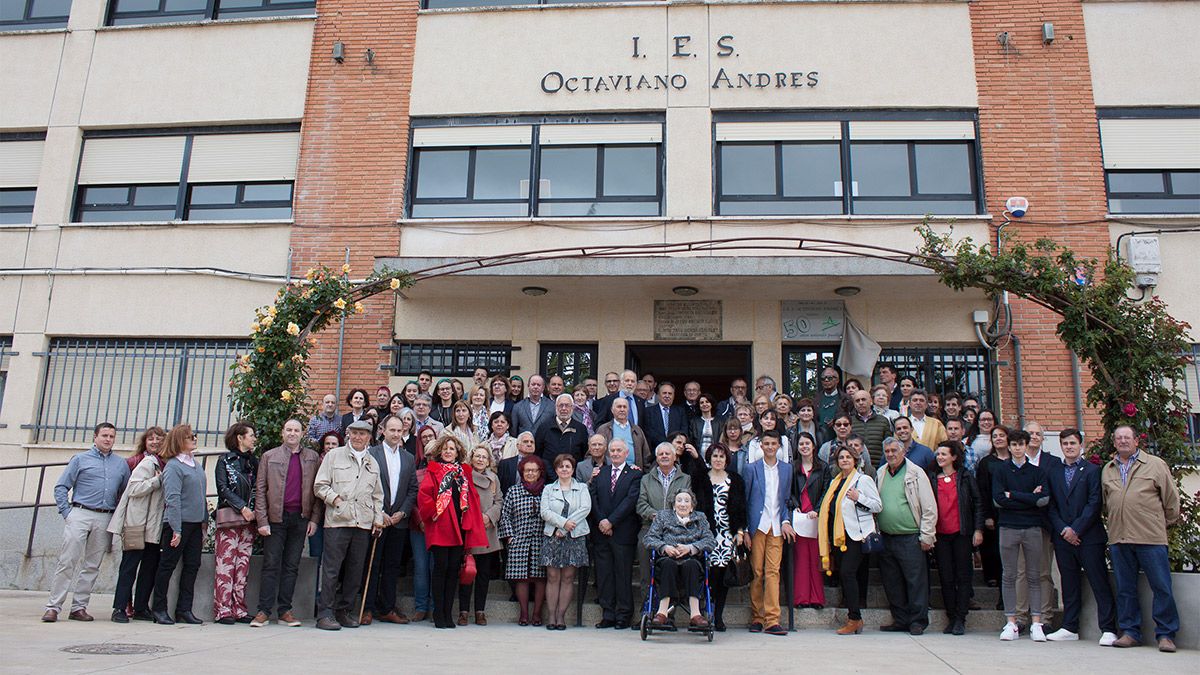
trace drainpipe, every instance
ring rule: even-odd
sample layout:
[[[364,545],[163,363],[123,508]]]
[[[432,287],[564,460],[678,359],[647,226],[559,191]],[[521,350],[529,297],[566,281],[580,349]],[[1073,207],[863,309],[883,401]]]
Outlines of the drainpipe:
[[[1015,372],[1015,382],[1017,401],[1017,408],[1019,428],[1024,428],[1025,424],[1025,406],[1023,388],[1023,376],[1020,341],[1016,334],[1011,334],[1013,349]]]
[[[337,363],[337,367],[335,389],[335,399],[341,401],[341,395],[343,360],[345,336],[345,317],[340,321]],[[345,247],[345,264],[348,265],[350,260],[350,247]]]
[[[1073,392],[1075,408],[1076,424],[1076,428],[1082,432],[1084,428],[1084,411],[1083,398],[1081,388],[1080,363],[1076,354],[1071,350],[1072,376]]]

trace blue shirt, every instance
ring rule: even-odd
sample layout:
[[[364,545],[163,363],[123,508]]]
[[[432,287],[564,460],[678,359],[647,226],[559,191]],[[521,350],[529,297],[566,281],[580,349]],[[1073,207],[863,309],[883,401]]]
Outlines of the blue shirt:
[[[1123,485],[1128,484],[1128,475],[1134,465],[1140,456],[1140,449],[1130,456],[1128,462],[1121,462],[1119,455],[1114,458],[1119,469]]]
[[[612,439],[622,439],[629,450],[627,457],[627,464],[632,466],[635,453],[635,448],[631,431],[632,427],[632,421],[623,426],[613,419],[612,426]]]
[[[58,512],[65,518],[70,512],[72,502],[97,510],[114,510],[130,476],[130,471],[124,458],[111,451],[104,455],[94,444],[91,449],[73,456],[64,472],[55,485],[54,492]]]
[[[325,434],[332,431],[341,433],[341,421],[339,416],[335,414],[332,418],[321,415],[314,416],[310,421],[307,434],[311,439],[319,441]]]

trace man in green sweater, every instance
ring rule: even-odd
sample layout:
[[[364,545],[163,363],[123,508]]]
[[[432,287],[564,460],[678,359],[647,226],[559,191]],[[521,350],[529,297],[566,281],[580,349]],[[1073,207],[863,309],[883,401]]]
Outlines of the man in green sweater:
[[[928,626],[928,608],[929,588],[926,552],[932,549],[936,539],[937,503],[928,478],[924,471],[906,458],[904,445],[897,439],[889,437],[882,442],[886,464],[876,477],[882,503],[878,522],[885,548],[880,557],[880,569],[883,583],[893,620],[891,624],[881,626],[881,630],[891,632],[908,632],[912,635],[921,635]]]

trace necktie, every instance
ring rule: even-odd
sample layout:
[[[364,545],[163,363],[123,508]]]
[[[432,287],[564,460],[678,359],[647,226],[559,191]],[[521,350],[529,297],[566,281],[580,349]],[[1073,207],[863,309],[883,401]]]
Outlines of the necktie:
[[[662,417],[663,421],[663,426],[664,432],[669,432],[669,409],[665,406],[661,406]]]
[[[638,424],[637,412],[637,408],[634,404],[633,397],[628,394],[624,395],[629,405],[630,413],[629,417],[632,424]]]
[[[610,493],[615,493],[616,486],[620,473],[619,469],[615,466],[613,466],[611,472],[611,478]]]

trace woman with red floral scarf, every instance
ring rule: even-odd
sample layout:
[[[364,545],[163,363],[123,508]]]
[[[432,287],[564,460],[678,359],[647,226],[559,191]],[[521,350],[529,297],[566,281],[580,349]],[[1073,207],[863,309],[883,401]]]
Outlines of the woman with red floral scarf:
[[[472,468],[466,463],[467,450],[455,435],[446,434],[427,446],[424,451],[428,462],[427,472],[419,488],[417,506],[419,517],[424,525],[426,545],[432,560],[432,588],[434,624],[438,628],[455,628],[452,611],[459,584],[459,572],[463,562],[465,548],[487,546],[487,540],[478,493],[472,488]]]

